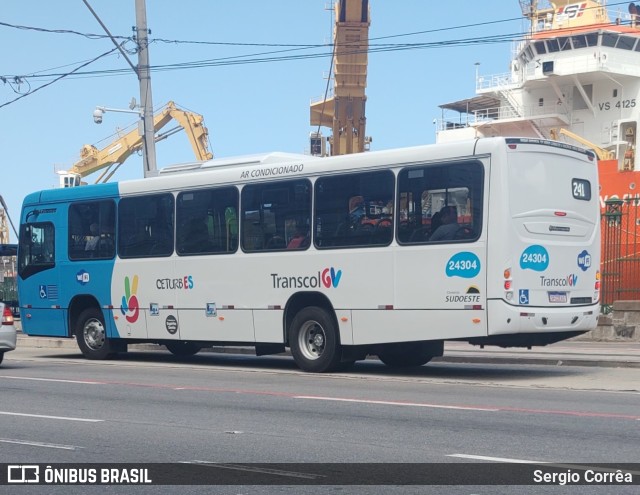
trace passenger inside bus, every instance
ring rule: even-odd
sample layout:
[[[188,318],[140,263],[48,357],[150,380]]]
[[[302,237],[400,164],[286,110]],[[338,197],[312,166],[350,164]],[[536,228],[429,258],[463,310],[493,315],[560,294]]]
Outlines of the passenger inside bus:
[[[98,225],[96,222],[90,224],[90,234],[87,238],[85,247],[85,251],[92,251],[96,250],[97,246],[100,239]]]
[[[450,240],[454,239],[459,229],[457,209],[455,206],[444,206],[440,211],[440,220],[442,224],[435,230],[428,241]]]
[[[205,217],[198,217],[190,220],[183,243],[182,243],[185,253],[199,253],[209,251],[209,236],[207,218]]]
[[[442,224],[441,214],[439,210],[438,212],[434,213],[432,217],[431,216],[430,231],[433,234]]]
[[[287,245],[287,249],[291,250],[296,249],[303,249],[309,246],[310,242],[307,228],[303,226],[297,225],[294,233]]]

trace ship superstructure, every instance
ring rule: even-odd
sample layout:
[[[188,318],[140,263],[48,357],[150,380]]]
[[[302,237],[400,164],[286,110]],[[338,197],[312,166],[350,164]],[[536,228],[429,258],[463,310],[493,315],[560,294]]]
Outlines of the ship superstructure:
[[[578,143],[596,150],[601,160],[601,196],[604,200],[614,195],[622,198],[636,195],[635,186],[640,176],[621,172],[640,171],[640,163],[636,152],[638,124],[640,109],[640,7],[632,3],[608,8],[605,1],[590,0],[579,2],[563,0],[548,1],[520,0],[524,17],[528,19],[530,28],[518,45],[508,73],[488,76],[477,74],[475,97],[441,105],[442,117],[437,132],[437,142],[487,136],[517,136],[565,140],[573,144]]]

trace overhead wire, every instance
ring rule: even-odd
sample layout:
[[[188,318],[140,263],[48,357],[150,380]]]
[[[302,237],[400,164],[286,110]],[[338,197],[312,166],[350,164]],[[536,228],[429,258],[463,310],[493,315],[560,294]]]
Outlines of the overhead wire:
[[[151,65],[151,70],[157,72],[209,67],[216,67],[301,60],[330,57],[332,56],[332,52],[326,52],[278,56],[273,56],[281,51],[265,52],[183,62]],[[513,33],[511,34],[431,42],[374,45],[369,47],[368,54],[419,49],[427,49],[458,46],[465,46],[502,43],[524,40],[521,33]],[[92,76],[109,76],[130,73],[130,68],[118,68],[116,69],[109,69],[75,72],[73,78]],[[30,77],[36,79],[58,77],[60,73],[35,73],[19,75],[19,77]],[[344,53],[353,54],[361,53],[361,49]],[[322,46],[328,47],[334,46],[330,44]]]
[[[295,51],[323,48],[330,48],[333,53],[332,44],[296,44],[229,42],[189,40],[174,40],[162,38],[155,38],[150,41],[154,43],[211,45],[243,47],[281,47],[286,49],[217,58],[151,66],[151,70],[157,71],[174,70],[232,65],[287,61],[326,57],[332,54],[326,52],[278,57],[273,55]],[[373,42],[377,40],[402,37],[483,26],[500,23],[511,22],[513,18],[487,22],[390,35],[370,39],[370,53],[418,48],[426,48],[430,44],[385,44],[378,46]],[[31,26],[16,25],[0,22],[0,26],[51,33],[64,34],[72,34],[92,39],[105,39],[107,35],[87,33],[64,29],[48,29]],[[73,78],[110,76],[128,73],[127,69],[108,69],[99,71],[86,71],[75,73]],[[20,77],[43,78],[60,77],[60,73],[41,73],[21,74]],[[129,40],[131,37],[114,36],[115,38]],[[434,41],[434,46],[447,46]],[[450,44],[458,44],[455,40]]]
[[[84,67],[117,50],[117,48],[114,48],[94,58],[79,66],[75,69],[67,73],[61,75],[55,79],[36,88],[27,93],[21,95],[14,99],[4,103],[0,104],[0,108],[7,106],[25,97],[33,94],[38,91],[47,87],[62,79],[71,75],[78,70]]]
[[[156,38],[150,41],[156,43],[213,45],[243,47],[280,47],[284,49],[176,63],[152,65],[150,69],[155,72],[213,67],[292,61],[329,57],[335,57],[335,47],[331,44],[293,44],[271,43],[252,43],[182,40],[173,40],[161,38]],[[522,41],[525,36],[520,32],[487,36],[413,43],[374,43],[376,41],[486,26],[516,21],[522,18],[510,18],[498,20],[381,36],[370,39],[368,54],[410,50],[468,46]],[[84,71],[80,70],[99,59],[111,54],[116,50],[111,50],[80,65],[70,72],[49,72],[41,71],[25,74],[0,75],[0,81],[28,82],[28,79],[53,79],[48,83],[23,94],[18,98],[0,105],[0,108],[65,78],[108,77],[131,73],[129,68],[108,69]],[[81,32],[67,29],[51,29],[0,22],[0,26],[18,29],[60,34],[70,34],[91,39],[106,39],[107,35]],[[312,53],[290,54],[289,52],[331,48],[331,52],[325,51]],[[608,8],[619,5],[626,5],[627,2],[622,1],[608,4]],[[114,38],[127,41],[132,37],[114,36]],[[354,49],[353,54],[361,52]],[[278,54],[289,53],[285,55]]]
[[[50,29],[38,27],[31,26],[17,25],[4,22],[0,22],[0,26],[3,26],[21,30],[35,31],[47,33],[60,34],[72,34],[84,37],[90,39],[101,39],[108,38],[108,36],[104,34],[82,33],[74,30],[62,29]],[[132,39],[129,37],[117,36],[116,38],[124,40]]]

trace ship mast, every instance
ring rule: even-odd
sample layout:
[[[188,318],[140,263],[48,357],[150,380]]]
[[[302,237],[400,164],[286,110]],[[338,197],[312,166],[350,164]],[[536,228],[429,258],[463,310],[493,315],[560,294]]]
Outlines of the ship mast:
[[[519,0],[523,16],[529,20],[530,24],[530,34],[533,34],[550,23],[554,12],[554,8],[549,1],[544,1],[545,6],[542,6],[540,0]]]
[[[578,28],[586,26],[591,26],[610,23],[604,0],[588,0],[584,2],[577,2],[573,0],[519,0],[523,16],[530,21],[530,31],[532,35],[543,31]]]

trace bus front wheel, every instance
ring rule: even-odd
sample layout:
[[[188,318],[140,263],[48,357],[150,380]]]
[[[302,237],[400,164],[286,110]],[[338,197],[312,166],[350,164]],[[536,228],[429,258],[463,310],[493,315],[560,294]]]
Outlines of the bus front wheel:
[[[101,311],[96,308],[90,308],[83,311],[78,318],[75,332],[78,345],[83,355],[88,359],[97,360],[108,359],[114,355],[112,348],[111,343],[106,334],[104,319]]]
[[[295,362],[302,370],[319,373],[333,371],[339,366],[341,358],[341,351],[337,326],[334,320],[327,311],[319,307],[312,306],[303,309],[296,314],[289,329],[289,345]]]

